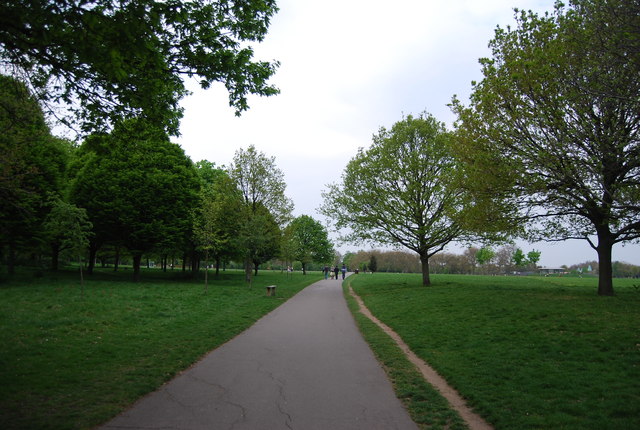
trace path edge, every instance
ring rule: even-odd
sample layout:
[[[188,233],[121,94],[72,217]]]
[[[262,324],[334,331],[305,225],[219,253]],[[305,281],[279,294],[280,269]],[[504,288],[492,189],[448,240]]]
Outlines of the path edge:
[[[460,394],[452,387],[448,384],[444,378],[440,375],[427,363],[415,354],[395,331],[378,319],[366,306],[361,298],[353,289],[349,283],[348,288],[349,294],[353,297],[358,305],[358,311],[365,316],[383,330],[396,344],[405,355],[408,360],[414,365],[421,374],[427,383],[433,386],[449,403],[452,409],[458,413],[470,430],[493,430],[492,426],[470,408]]]

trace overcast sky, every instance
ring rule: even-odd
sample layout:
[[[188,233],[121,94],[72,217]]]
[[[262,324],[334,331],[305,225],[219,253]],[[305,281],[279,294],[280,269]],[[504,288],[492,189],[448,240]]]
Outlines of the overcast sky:
[[[427,111],[451,127],[454,117],[447,106],[454,94],[466,102],[471,89],[471,81],[482,79],[478,58],[490,56],[488,45],[497,25],[504,27],[514,22],[513,7],[541,12],[552,10],[554,0],[279,0],[279,13],[273,19],[265,41],[254,47],[257,60],[279,60],[281,65],[272,81],[282,93],[268,98],[250,97],[250,109],[238,118],[229,106],[226,91],[221,84],[205,91],[195,85],[191,87],[194,94],[184,99],[185,116],[180,127],[182,135],[177,141],[194,161],[205,159],[220,165],[228,165],[237,149],[255,145],[258,150],[275,158],[287,181],[287,194],[295,203],[294,215],[306,214],[324,222],[317,210],[321,203],[321,194],[327,184],[339,181],[344,168],[360,147],[368,147],[380,127],[390,127],[405,115]],[[526,253],[534,248],[542,251],[541,264],[547,266],[570,265],[598,258],[585,241],[569,241],[559,245],[518,243]],[[618,245],[614,250],[614,259],[640,265],[640,245],[622,247]],[[368,246],[341,245],[340,250],[370,249]],[[463,248],[453,246],[448,251],[459,253]]]

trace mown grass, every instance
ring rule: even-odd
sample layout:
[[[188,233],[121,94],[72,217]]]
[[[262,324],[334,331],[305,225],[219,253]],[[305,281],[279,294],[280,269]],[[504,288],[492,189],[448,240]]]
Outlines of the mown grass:
[[[350,309],[362,334],[383,367],[393,385],[396,395],[403,403],[409,412],[414,422],[422,429],[442,429],[459,430],[468,428],[456,411],[452,410],[446,399],[433,387],[428,383],[395,343],[382,329],[358,311],[358,305],[348,291],[349,280],[355,277],[350,277],[343,285],[345,298]]]
[[[421,287],[419,275],[394,275],[376,274],[351,277],[352,286],[376,316],[395,330],[418,355],[430,364],[456,388],[485,419],[499,429],[640,429],[640,294],[633,280],[615,280],[616,297],[596,297],[596,278],[497,277],[433,275],[433,286]]]
[[[63,273],[41,277],[25,276],[0,285],[0,429],[68,429],[91,428],[104,422],[121,411],[141,396],[152,391],[210,351],[246,329],[261,317],[309,284],[321,278],[319,274],[292,275],[263,271],[255,278],[251,290],[244,282],[242,272],[226,272],[217,280],[212,278],[206,295],[203,281],[181,280],[180,273],[164,274],[158,270],[144,273],[141,283],[130,283],[131,273],[98,272],[85,282],[84,295],[81,295],[77,273]],[[265,297],[264,285],[277,284],[277,297]]]

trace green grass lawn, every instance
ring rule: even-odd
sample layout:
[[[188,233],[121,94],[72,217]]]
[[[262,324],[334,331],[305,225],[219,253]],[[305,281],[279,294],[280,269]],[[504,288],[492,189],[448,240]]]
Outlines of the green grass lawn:
[[[615,280],[616,297],[596,297],[596,278],[497,277],[440,275],[431,277],[434,285],[422,288],[420,275],[398,275],[376,274],[351,276],[351,284],[375,315],[399,333],[412,350],[435,368],[466,398],[471,406],[498,429],[640,429],[640,294],[637,280]]]
[[[225,272],[217,281],[210,276],[209,292],[205,295],[204,282],[182,279],[179,271],[167,274],[154,270],[143,273],[143,282],[130,283],[131,272],[98,272],[86,282],[82,297],[77,273],[62,273],[37,278],[32,275],[25,275],[0,284],[0,429],[67,429],[90,428],[103,423],[143,395],[155,389],[208,352],[246,329],[262,316],[311,283],[321,278],[319,273],[289,275],[278,272],[260,271],[249,290],[241,272]],[[277,284],[277,297],[266,297],[264,286]]]

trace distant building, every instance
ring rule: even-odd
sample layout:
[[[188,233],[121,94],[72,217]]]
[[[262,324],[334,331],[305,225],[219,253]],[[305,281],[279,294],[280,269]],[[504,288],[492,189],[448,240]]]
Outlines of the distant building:
[[[540,269],[539,267],[539,272],[541,275],[558,274],[562,274],[566,273],[566,269],[561,267],[557,268],[547,267],[541,267]]]

